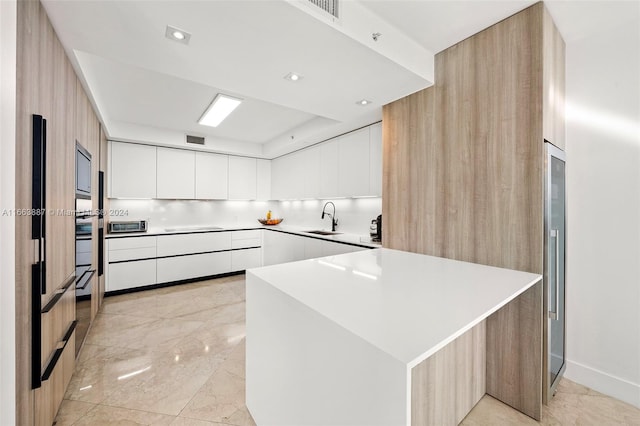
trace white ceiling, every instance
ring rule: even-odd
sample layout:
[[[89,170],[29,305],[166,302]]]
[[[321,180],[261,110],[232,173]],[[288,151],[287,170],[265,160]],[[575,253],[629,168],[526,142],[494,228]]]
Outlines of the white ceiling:
[[[205,135],[245,142],[269,142],[275,135],[283,134],[307,121],[321,116],[328,123],[357,121],[377,110],[379,116],[382,105],[431,84],[431,82],[332,27],[303,9],[282,0],[250,1],[71,1],[44,0],[44,4],[59,37],[81,73],[108,131],[111,123],[125,121],[161,128],[196,130]],[[219,90],[248,100],[217,129],[194,124]],[[166,24],[178,27],[192,33],[189,46],[164,38]],[[282,78],[292,70],[305,77],[295,84]],[[364,97],[374,103],[365,109],[355,103]],[[186,107],[175,108],[176,102]]]
[[[343,17],[336,23],[316,11],[306,0],[120,1],[106,0],[84,1],[42,0],[56,31],[90,94],[110,136],[138,140],[145,132],[164,143],[183,143],[183,133],[190,133],[226,141],[226,150],[248,153],[269,158],[380,119],[382,105],[431,85],[433,55],[535,2],[522,0],[499,1],[343,0]],[[545,2],[567,42],[613,26],[624,20],[637,19],[637,2],[587,1],[557,1]],[[196,121],[218,92],[242,97],[246,101],[216,129],[199,125]],[[181,28],[192,34],[189,46],[164,38],[166,24]],[[292,70],[305,76],[295,84],[282,78]],[[355,102],[364,98],[374,102],[364,109]],[[371,32],[383,32],[378,42],[372,42]]]
[[[101,105],[108,113],[110,120],[154,127],[161,127],[200,136],[213,135],[219,138],[257,143],[263,143],[281,134],[283,130],[300,125],[313,119],[316,115],[251,98],[245,98],[238,108],[215,129],[198,124],[197,121],[216,95],[221,92],[242,98],[244,95],[226,90],[181,79],[142,68],[109,60],[102,57],[81,52],[76,52],[77,58],[95,96],[100,99]]]
[[[529,0],[502,0],[498,1],[480,0],[442,0],[438,1],[428,0],[363,0],[363,4],[391,24],[427,49],[437,53],[518,12],[537,2]],[[615,1],[611,0],[546,0],[545,4],[564,39],[567,43],[614,27],[622,23],[632,20],[638,21],[638,0]]]
[[[531,0],[477,1],[458,1],[454,0],[442,1],[387,0],[366,0],[362,3],[422,45],[435,53],[439,52],[514,14],[536,2]]]

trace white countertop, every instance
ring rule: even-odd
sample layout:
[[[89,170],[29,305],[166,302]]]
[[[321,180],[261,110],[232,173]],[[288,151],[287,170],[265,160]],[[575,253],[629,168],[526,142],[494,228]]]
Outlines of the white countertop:
[[[400,361],[412,367],[427,358],[499,309],[540,280],[540,275],[387,249],[379,249],[252,269],[248,271],[286,294]]]
[[[299,226],[285,225],[265,226],[258,223],[236,224],[223,224],[180,226],[174,226],[166,228],[150,228],[147,232],[137,233],[123,233],[107,234],[105,238],[118,238],[147,236],[170,235],[188,233],[194,233],[215,232],[258,229],[263,229],[283,232],[313,238],[336,242],[345,244],[349,244],[372,248],[377,248],[382,247],[380,243],[374,242],[367,236],[345,233],[338,231],[340,233],[333,235],[325,235],[311,234],[305,231],[318,229],[308,226]]]

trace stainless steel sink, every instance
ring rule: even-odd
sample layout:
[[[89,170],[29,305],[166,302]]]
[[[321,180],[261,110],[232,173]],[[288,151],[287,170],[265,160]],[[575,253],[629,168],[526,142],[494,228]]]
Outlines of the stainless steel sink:
[[[314,234],[321,235],[334,235],[341,234],[340,232],[336,232],[320,230],[313,230],[304,232]]]

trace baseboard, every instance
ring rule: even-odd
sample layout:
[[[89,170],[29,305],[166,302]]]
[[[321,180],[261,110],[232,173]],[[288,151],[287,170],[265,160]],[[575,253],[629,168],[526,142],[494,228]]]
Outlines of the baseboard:
[[[640,384],[636,384],[585,365],[573,361],[567,360],[567,366],[564,376],[568,379],[599,392],[615,398],[640,408]]]

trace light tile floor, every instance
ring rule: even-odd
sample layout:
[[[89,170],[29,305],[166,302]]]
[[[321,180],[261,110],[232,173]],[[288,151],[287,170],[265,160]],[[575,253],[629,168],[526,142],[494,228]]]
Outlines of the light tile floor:
[[[56,419],[56,425],[169,425],[190,426],[223,425],[250,426],[255,424],[245,405],[244,353],[245,321],[245,306],[244,275],[207,281],[107,298],[89,333],[61,408]],[[640,425],[640,410],[564,379],[553,401],[544,410],[541,425]],[[535,425],[535,421],[486,395],[463,422],[465,426],[490,425]]]

